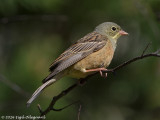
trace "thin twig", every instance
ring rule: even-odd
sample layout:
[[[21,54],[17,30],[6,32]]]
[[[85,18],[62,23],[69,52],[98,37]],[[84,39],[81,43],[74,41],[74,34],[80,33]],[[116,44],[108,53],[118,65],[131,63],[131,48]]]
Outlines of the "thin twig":
[[[149,42],[143,51],[141,56],[143,56],[144,55],[146,51],[152,43],[153,42]]]
[[[17,84],[12,82],[6,78],[4,76],[0,75],[0,81],[2,82],[10,88],[24,97],[25,97],[29,98],[30,94],[24,90],[18,85]]]
[[[37,106],[40,113],[42,113],[42,110],[40,105],[38,104]]]
[[[53,108],[52,110],[55,111],[61,111],[75,104],[79,102],[80,101],[76,101],[70,104],[65,106],[65,107],[58,109]]]
[[[153,53],[159,55],[160,55],[160,49],[158,49],[158,50]]]
[[[146,54],[144,54],[146,50],[147,50],[149,45],[147,45],[147,46],[144,50],[141,56],[136,57],[121,64],[116,67],[112,68],[114,69],[109,69],[105,71],[101,71],[104,73],[113,73],[118,70],[126,66],[127,65],[128,65],[136,61],[149,57],[153,56],[154,57],[160,57],[160,49],[152,53]],[[54,106],[58,100],[66,95],[79,85],[80,84],[76,83],[70,86],[70,87],[63,91],[59,94],[56,96],[54,96],[51,102],[47,108],[47,109],[41,112],[40,110],[40,115],[42,116],[48,114],[51,110],[55,111],[59,111],[64,109],[68,107],[69,106],[71,105],[69,105],[67,106],[62,109],[58,110],[60,109],[55,109]],[[83,79],[80,79],[79,83],[85,83],[88,79],[90,77],[98,73],[98,72],[96,73],[91,75]],[[80,108],[81,110],[81,107]]]
[[[61,92],[61,93],[56,96],[54,96],[49,106],[45,111],[41,112],[41,116],[45,115],[52,110],[55,111],[60,111],[56,109],[55,110],[54,106],[57,101],[58,100],[64,96],[68,94],[68,93],[76,87],[79,85],[75,83],[76,84],[74,84],[65,90]]]
[[[80,104],[78,112],[78,120],[80,120],[80,116],[81,110],[81,104]]]

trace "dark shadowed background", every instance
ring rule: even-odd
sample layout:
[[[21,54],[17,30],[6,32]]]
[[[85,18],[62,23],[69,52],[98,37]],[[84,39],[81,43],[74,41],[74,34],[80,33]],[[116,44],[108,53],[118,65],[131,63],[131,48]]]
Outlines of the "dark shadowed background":
[[[93,30],[97,25],[103,22],[110,21],[114,22],[120,25],[123,29],[129,33],[129,36],[121,37],[118,42],[118,46],[113,60],[109,68],[111,68],[125,61],[140,55],[148,43],[153,42],[147,52],[152,52],[160,48],[160,0],[78,0],[6,0],[0,0],[0,115],[14,116],[31,115],[35,116],[40,115],[37,106],[38,102],[44,110],[47,107],[53,96],[56,95],[71,85],[76,82],[76,80],[65,77],[44,91],[33,103],[30,108],[26,108],[26,103],[30,96],[39,85],[40,87],[42,79],[48,75],[48,68],[55,58],[73,43],[77,40]],[[66,96],[61,99],[56,105],[56,108],[60,108],[80,99],[80,103],[76,104],[60,112],[51,112],[47,115],[47,119],[62,120],[76,120],[79,108],[79,104],[82,106],[80,120],[160,120],[160,59],[158,58],[150,57],[134,63],[116,72],[116,74],[109,74],[107,79],[101,78],[100,75],[93,76],[83,87],[78,87]]]

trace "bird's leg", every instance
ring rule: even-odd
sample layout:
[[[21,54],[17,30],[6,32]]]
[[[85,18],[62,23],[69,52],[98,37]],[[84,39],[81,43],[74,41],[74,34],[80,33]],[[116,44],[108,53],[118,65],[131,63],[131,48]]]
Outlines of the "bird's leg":
[[[107,78],[107,71],[104,75],[105,78]]]
[[[101,76],[103,76],[103,74],[101,70],[99,71]]]
[[[90,69],[85,71],[86,72],[95,72],[99,71],[101,76],[103,77],[103,72],[102,74],[103,69],[105,71],[108,69],[104,68],[98,68],[94,69]],[[107,73],[106,72],[104,77],[107,77]]]

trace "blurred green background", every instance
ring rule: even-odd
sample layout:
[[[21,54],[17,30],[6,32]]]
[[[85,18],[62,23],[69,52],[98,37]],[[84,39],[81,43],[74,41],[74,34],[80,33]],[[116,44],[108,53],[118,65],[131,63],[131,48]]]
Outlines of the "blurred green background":
[[[73,43],[77,40],[93,30],[95,26],[103,22],[110,21],[114,22],[120,25],[123,29],[129,33],[129,36],[121,37],[118,42],[118,46],[112,64],[108,67],[111,68],[125,61],[140,55],[148,43],[152,42],[151,46],[148,50],[148,52],[156,51],[160,46],[160,0],[78,0],[6,0],[0,0],[0,115],[14,116],[31,115],[36,116],[40,114],[36,106],[39,102],[43,110],[47,107],[53,96],[56,95],[77,81],[66,77],[44,91],[33,103],[28,109],[25,104],[30,96],[37,87],[41,85],[41,80],[48,75],[48,68],[55,58]],[[47,120],[51,119],[58,120],[76,120],[80,103],[82,105],[80,120],[160,120],[160,59],[156,58],[150,57],[129,65],[113,74],[109,74],[107,79],[102,78],[98,75],[93,77],[82,87],[78,87],[66,96],[61,99],[56,105],[56,108],[60,108],[77,100],[81,102],[72,106],[60,112],[51,112],[46,116]]]

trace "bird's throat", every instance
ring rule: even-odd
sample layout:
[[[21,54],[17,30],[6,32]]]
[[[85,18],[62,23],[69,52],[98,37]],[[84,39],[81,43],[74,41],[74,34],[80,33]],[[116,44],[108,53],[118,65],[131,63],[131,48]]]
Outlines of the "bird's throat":
[[[115,51],[117,44],[117,39],[116,39],[111,38],[109,39],[111,43],[114,50]]]

